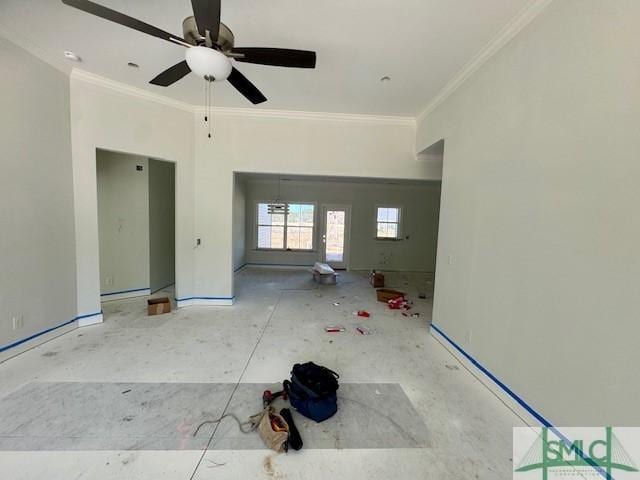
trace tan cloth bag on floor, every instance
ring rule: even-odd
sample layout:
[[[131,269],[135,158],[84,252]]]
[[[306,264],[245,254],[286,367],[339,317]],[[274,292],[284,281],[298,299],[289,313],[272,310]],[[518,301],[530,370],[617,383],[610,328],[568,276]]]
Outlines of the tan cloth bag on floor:
[[[259,434],[266,446],[277,452],[281,453],[286,451],[285,447],[289,434],[289,428],[287,422],[279,415],[275,412],[274,408],[270,406],[257,415],[250,417],[251,424],[256,425]],[[274,431],[271,424],[270,414],[271,415],[279,418],[282,424],[286,427],[286,431]]]

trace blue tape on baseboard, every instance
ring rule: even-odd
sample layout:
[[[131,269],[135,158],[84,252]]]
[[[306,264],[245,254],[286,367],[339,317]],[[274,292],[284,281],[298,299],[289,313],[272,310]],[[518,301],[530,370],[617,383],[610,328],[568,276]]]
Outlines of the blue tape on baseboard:
[[[176,302],[191,300],[234,300],[236,296],[228,297],[205,297],[193,296],[195,297],[175,298]]]
[[[150,286],[145,288],[141,288],[126,290],[115,292],[105,293],[100,295],[101,297],[103,296],[107,296],[121,294],[135,292],[139,291],[150,290]]]
[[[156,292],[164,290],[176,284],[175,283],[174,281],[173,283],[166,285],[163,287],[157,289],[150,293],[152,294],[156,293]]]
[[[264,266],[283,267],[313,267],[313,264],[282,264],[262,263],[247,263],[242,267],[247,266]]]
[[[7,345],[0,347],[0,353],[20,345],[31,340],[40,336],[68,325],[78,320],[95,316],[102,314],[102,312],[96,312],[98,313],[87,314],[78,316],[70,320],[64,322],[56,326],[41,331],[23,339],[19,340]]]
[[[572,445],[571,440],[567,437],[532,407],[514,392],[473,357],[465,351],[436,325],[432,323],[431,326],[459,352],[475,366],[480,370],[513,399],[544,426],[547,427],[568,445]],[[579,448],[575,451],[582,459],[607,480],[613,480],[613,477],[606,472],[603,468],[596,463]]]
[[[431,326],[455,348],[459,352],[476,367],[481,371],[529,413],[543,425],[546,427],[553,427],[553,425],[525,401],[481,364],[478,361],[465,351],[454,341],[448,336],[436,325],[432,322]]]

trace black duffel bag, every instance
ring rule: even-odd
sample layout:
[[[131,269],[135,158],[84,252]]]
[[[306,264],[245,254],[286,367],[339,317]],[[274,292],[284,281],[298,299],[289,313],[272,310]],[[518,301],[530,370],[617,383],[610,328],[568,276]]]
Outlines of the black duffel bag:
[[[284,380],[283,385],[291,404],[300,414],[317,422],[321,422],[334,415],[337,410],[337,397],[336,392],[339,387],[338,382],[339,375],[326,367],[320,366],[312,362],[301,364],[295,364],[291,373],[291,380]]]

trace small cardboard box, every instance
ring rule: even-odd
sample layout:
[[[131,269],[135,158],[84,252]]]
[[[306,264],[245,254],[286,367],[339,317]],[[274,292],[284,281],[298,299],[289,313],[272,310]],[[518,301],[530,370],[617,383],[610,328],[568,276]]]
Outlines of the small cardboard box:
[[[148,307],[148,314],[149,316],[153,315],[157,315],[171,312],[171,305],[170,301],[168,297],[163,297],[159,298],[147,299]]]
[[[377,299],[378,301],[387,303],[390,300],[400,297],[404,297],[405,295],[403,292],[390,289],[383,289],[385,288],[376,290],[377,294]]]
[[[380,288],[384,287],[384,277],[383,273],[371,272],[369,279],[371,285],[375,288]]]

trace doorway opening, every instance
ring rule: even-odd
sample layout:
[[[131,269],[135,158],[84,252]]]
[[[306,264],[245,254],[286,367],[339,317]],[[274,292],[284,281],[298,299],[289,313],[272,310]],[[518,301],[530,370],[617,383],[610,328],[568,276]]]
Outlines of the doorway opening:
[[[322,255],[322,261],[337,270],[346,270],[348,265],[348,259],[350,247],[349,243],[350,237],[350,219],[351,205],[322,205],[322,243],[321,247]]]
[[[316,262],[326,263],[339,272],[337,284],[368,284],[369,273],[373,270],[384,273],[388,287],[406,288],[404,284],[415,285],[412,297],[429,300],[433,291],[440,202],[440,180],[424,180],[247,173],[234,173],[233,218],[233,249],[234,289],[237,302],[241,302],[244,294],[251,291],[251,284],[266,284],[277,290],[314,289],[311,270]]]
[[[102,302],[106,301],[157,294],[174,298],[175,274],[175,163],[131,154],[98,149],[96,153],[100,276],[100,293]]]

